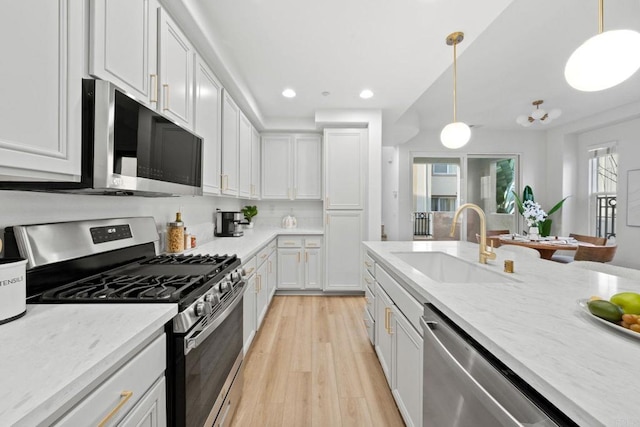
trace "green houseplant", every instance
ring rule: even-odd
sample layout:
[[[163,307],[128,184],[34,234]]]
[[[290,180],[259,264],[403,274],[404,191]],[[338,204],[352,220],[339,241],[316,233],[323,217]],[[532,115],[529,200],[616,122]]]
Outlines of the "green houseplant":
[[[248,223],[247,225],[246,223],[247,228],[252,228],[253,226],[252,218],[256,216],[258,213],[257,207],[256,206],[246,205],[241,210],[244,216]]]
[[[540,235],[544,237],[549,236],[551,231],[552,220],[548,217],[562,208],[563,204],[569,196],[567,196],[551,208],[546,214],[545,219],[538,224]],[[512,191],[520,214],[523,215],[525,210],[524,202],[528,201],[535,202],[534,197],[533,191],[531,187],[527,185],[523,190],[522,198],[521,200],[515,192],[516,191]]]

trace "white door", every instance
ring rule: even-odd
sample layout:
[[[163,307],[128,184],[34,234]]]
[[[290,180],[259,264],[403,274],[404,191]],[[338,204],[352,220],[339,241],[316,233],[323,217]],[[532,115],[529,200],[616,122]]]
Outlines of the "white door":
[[[423,339],[398,309],[394,306],[392,316],[391,327],[393,332],[392,355],[392,391],[399,409],[408,426],[422,426],[422,406],[423,378],[422,374],[423,358]]]
[[[222,127],[222,152],[221,175],[221,190],[222,194],[236,196],[238,195],[238,169],[239,135],[239,122],[240,110],[230,96],[223,90]]]
[[[391,368],[392,364],[392,328],[391,330],[393,311],[393,302],[379,285],[376,283],[376,292],[375,325],[375,350],[390,388],[392,384],[391,379],[392,372]]]
[[[257,326],[257,317],[256,315],[257,311],[256,282],[256,275],[254,274],[247,280],[243,300],[243,331],[244,355],[246,356],[256,332]]]
[[[291,136],[262,135],[262,199],[292,199],[292,180],[291,171],[293,159]]]
[[[366,129],[333,129],[325,131],[324,137],[325,169],[325,209],[364,209],[364,199],[366,176],[366,161],[367,133]]]
[[[261,191],[261,187],[260,183],[261,179],[260,169],[261,160],[260,139],[260,135],[256,129],[252,127],[251,148],[251,178],[250,195],[252,199],[256,199],[260,198]]]
[[[268,299],[269,304],[272,299],[277,288],[277,251],[273,250],[270,254],[266,262],[268,264],[267,269],[267,279]]]
[[[89,73],[94,76],[112,82],[132,95],[141,102],[153,109],[157,109],[158,90],[157,61],[158,29],[158,0],[90,0],[90,36]]]
[[[239,168],[239,197],[244,198],[249,198],[251,195],[251,176],[252,166],[251,162],[252,146],[252,125],[243,113],[240,110],[239,123],[239,156],[238,160]]]
[[[136,405],[118,425],[118,427],[166,427],[167,423],[166,402],[166,384],[165,377],[162,376],[141,399]]]
[[[221,129],[221,104],[222,86],[213,73],[199,56],[196,56],[195,91],[195,110],[196,114],[195,127],[196,134],[203,138],[202,178],[203,182],[203,193],[208,194],[220,194],[220,175],[221,153],[220,135]]]
[[[85,2],[66,0],[55,1],[45,0],[3,2],[0,17],[0,36],[2,40],[2,60],[0,85],[0,174],[24,179],[47,179],[61,181],[78,181],[81,170],[81,81],[85,68],[84,49],[84,30]]]
[[[301,261],[301,248],[281,248],[277,250],[278,254],[278,268],[277,273],[278,285],[278,289],[303,289]]]
[[[323,271],[322,256],[322,248],[305,248],[305,289],[323,289],[322,276]]]
[[[325,254],[326,266],[325,289],[330,291],[355,290],[362,290],[362,285],[360,277],[362,261],[361,243],[363,239],[363,211],[326,211],[325,240],[326,249]]]
[[[256,311],[257,315],[256,328],[258,331],[266,314],[268,306],[268,288],[267,284],[268,280],[268,262],[264,261],[258,269],[256,275],[257,286],[256,301]]]
[[[320,200],[322,197],[321,191],[322,181],[321,177],[322,161],[322,140],[320,135],[312,135],[308,136],[295,136],[295,155],[294,186],[293,195],[295,199],[305,199]]]
[[[159,62],[161,89],[161,97],[159,101],[162,113],[189,129],[192,129],[193,121],[192,113],[193,77],[194,49],[187,38],[164,10],[160,9],[160,26]]]

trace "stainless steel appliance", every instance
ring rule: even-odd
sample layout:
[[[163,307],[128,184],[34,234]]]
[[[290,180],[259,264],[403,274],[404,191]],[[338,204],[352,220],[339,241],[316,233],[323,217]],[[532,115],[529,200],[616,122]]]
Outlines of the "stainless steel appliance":
[[[158,236],[154,219],[150,217],[138,217],[9,227],[5,230],[6,252],[9,257],[20,253],[27,261],[27,291],[29,303],[177,303],[179,313],[166,327],[168,364],[167,369],[168,417],[170,426],[225,425],[232,417],[242,386],[243,339],[242,334],[244,278],[239,259],[234,255],[155,255]]]
[[[243,235],[243,231],[240,228],[240,224],[244,218],[242,212],[230,212],[216,211],[215,216],[214,235],[220,237],[239,237]]]
[[[423,385],[423,425],[427,427],[528,426],[544,427],[555,426],[576,426],[576,424],[533,389],[432,305],[425,303],[424,316],[421,321],[424,330]]]
[[[1,189],[45,190],[94,194],[158,196],[181,195],[202,195],[202,139],[168,119],[156,111],[150,109],[133,99],[110,82],[85,78],[82,82],[82,162],[79,182],[30,181],[26,182],[5,181],[0,183]]]

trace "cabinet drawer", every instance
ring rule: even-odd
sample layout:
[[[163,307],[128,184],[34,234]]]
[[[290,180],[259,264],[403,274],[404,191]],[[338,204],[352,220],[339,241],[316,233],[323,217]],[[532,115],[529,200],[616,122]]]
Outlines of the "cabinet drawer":
[[[270,246],[264,246],[258,253],[256,257],[257,259],[257,266],[260,267],[267,259],[271,251],[269,247]]]
[[[394,279],[378,264],[375,267],[375,275],[377,283],[381,286],[412,325],[418,333],[422,336],[422,329],[420,323],[420,319],[423,313],[423,306],[413,297]]]
[[[375,280],[368,270],[364,270],[362,275],[364,284],[364,288],[368,288],[373,294],[374,290],[374,284]]]
[[[320,237],[306,237],[305,240],[305,247],[308,248],[318,248],[322,246],[322,238]]]
[[[302,237],[294,237],[288,236],[286,237],[279,237],[278,240],[278,246],[279,248],[294,247],[302,247]]]
[[[93,391],[55,425],[60,426],[81,426],[97,425],[104,419],[116,408],[121,405],[111,418],[108,426],[116,425],[128,413],[163,374],[166,364],[166,339],[164,333],[136,355],[120,369]]]
[[[368,287],[365,286],[365,293],[366,309],[372,317],[375,313],[375,295],[372,290]]]
[[[244,270],[244,274],[245,278],[249,278],[251,276],[256,272],[257,268],[257,257],[253,256],[246,262],[242,264],[242,266]]]
[[[365,268],[375,277],[375,262],[367,252],[365,255],[364,264]]]
[[[273,252],[277,247],[277,239],[273,239],[267,246],[269,250],[269,253]]]
[[[368,310],[364,310],[363,316],[363,320],[368,333],[369,339],[372,345],[375,345],[375,325],[373,316],[370,314]]]

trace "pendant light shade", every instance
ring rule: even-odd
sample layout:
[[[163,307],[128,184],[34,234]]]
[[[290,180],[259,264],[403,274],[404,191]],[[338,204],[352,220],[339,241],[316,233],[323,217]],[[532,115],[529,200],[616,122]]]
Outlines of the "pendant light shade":
[[[446,37],[446,44],[451,46],[453,46],[453,122],[445,126],[441,132],[440,137],[442,143],[446,148],[455,149],[460,148],[465,145],[469,141],[471,134],[470,127],[463,122],[457,122],[457,107],[456,103],[457,89],[457,72],[456,51],[456,47],[464,38],[464,33],[460,32],[455,32]]]
[[[442,144],[447,148],[456,149],[465,145],[470,139],[471,131],[469,126],[463,122],[453,122],[445,126],[441,132],[440,136]]]
[[[565,77],[570,86],[578,90],[591,92],[607,89],[617,85],[632,76],[640,67],[640,33],[632,30],[616,30],[603,32],[603,0],[599,0],[599,33],[586,41],[574,51],[568,60],[565,69]]]

